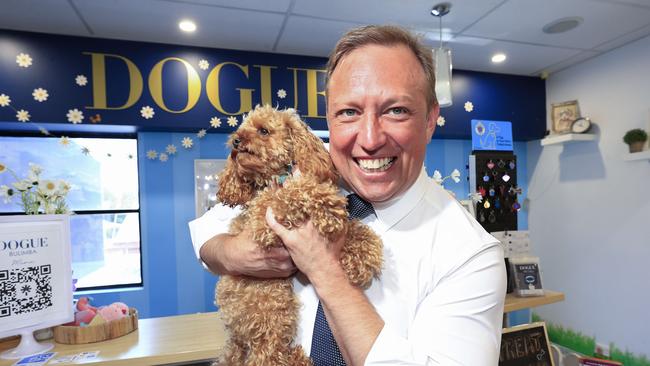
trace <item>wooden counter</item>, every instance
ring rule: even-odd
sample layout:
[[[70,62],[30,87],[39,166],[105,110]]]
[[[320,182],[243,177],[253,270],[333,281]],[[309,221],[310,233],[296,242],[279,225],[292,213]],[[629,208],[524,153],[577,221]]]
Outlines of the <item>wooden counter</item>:
[[[134,366],[145,365],[155,365],[175,363],[196,362],[215,359],[225,343],[225,334],[216,312],[139,320],[139,329],[125,336],[102,342],[77,345],[67,345],[55,343],[55,348],[50,352],[57,352],[55,358],[67,355],[72,355],[84,352],[100,351],[96,359],[83,364],[122,365]],[[13,365],[17,360],[0,360],[0,366],[5,366]],[[60,364],[71,365],[80,363]]]
[[[513,294],[507,294],[506,297],[504,309],[504,313],[545,305],[562,301],[566,298],[563,293],[549,290],[544,290],[545,294],[544,296],[532,297],[518,297]]]

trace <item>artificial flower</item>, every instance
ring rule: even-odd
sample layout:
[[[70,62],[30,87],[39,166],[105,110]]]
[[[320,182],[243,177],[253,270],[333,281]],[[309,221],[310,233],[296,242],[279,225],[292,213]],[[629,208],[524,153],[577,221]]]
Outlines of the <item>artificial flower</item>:
[[[28,111],[22,109],[18,111],[17,112],[16,117],[18,121],[23,122],[27,122],[29,121],[31,116],[30,115]]]
[[[20,54],[16,56],[16,63],[21,67],[27,68],[28,67],[32,65],[32,58],[28,55],[30,54],[20,53]]]
[[[11,101],[10,97],[9,96],[4,94],[0,94],[0,107],[5,107],[10,105]]]
[[[154,117],[155,112],[153,108],[149,106],[145,106],[141,108],[140,112],[142,117],[146,119],[150,119]]]
[[[84,118],[83,112],[75,108],[75,109],[68,110],[68,112],[66,116],[69,122],[76,124],[82,123],[82,122]]]
[[[221,122],[220,118],[216,117],[212,117],[214,118],[211,118],[210,123],[211,127],[216,128],[220,127],[221,123]]]
[[[47,100],[49,96],[48,92],[44,89],[39,87],[40,88],[34,89],[32,94],[35,100],[39,102],[43,102]]]
[[[192,147],[193,143],[192,139],[189,137],[184,137],[181,144],[184,148],[188,149]]]

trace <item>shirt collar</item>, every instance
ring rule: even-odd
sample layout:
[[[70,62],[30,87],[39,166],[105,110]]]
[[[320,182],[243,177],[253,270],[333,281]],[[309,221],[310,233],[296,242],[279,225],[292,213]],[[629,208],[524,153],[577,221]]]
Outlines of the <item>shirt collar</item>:
[[[425,193],[428,182],[429,184],[427,173],[423,166],[421,173],[414,183],[404,192],[400,195],[388,201],[379,203],[372,203],[377,217],[384,231],[389,229],[396,224],[414,209]],[[343,193],[346,195],[350,193],[348,189],[342,188]]]

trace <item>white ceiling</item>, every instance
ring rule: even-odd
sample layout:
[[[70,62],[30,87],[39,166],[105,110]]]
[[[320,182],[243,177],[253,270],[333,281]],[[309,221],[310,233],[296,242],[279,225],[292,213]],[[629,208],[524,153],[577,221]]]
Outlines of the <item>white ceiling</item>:
[[[338,38],[350,27],[367,24],[399,24],[423,35],[430,46],[437,46],[439,35],[438,19],[430,15],[431,6],[442,1],[402,0],[115,0],[0,0],[0,28],[61,34],[165,43],[326,57]],[[452,49],[454,68],[479,71],[526,75],[537,75],[555,72],[636,40],[650,35],[650,0],[451,0],[451,12],[443,18],[444,42]],[[555,20],[573,16],[583,17],[584,21],[579,27],[562,34],[546,34],[542,32],[543,26]],[[194,34],[179,32],[178,21],[183,18],[193,19],[199,27]],[[507,53],[508,58],[503,64],[491,64],[490,57],[497,52]]]

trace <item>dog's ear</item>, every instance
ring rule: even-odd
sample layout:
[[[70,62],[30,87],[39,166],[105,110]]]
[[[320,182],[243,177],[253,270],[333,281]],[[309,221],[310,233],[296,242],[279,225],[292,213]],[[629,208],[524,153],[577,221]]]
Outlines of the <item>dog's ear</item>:
[[[225,168],[218,174],[218,182],[219,188],[217,194],[217,198],[219,202],[232,207],[240,205],[244,205],[254,198],[254,190],[251,182],[247,182],[237,173],[235,165],[230,155],[227,160]]]
[[[293,157],[301,173],[317,177],[319,181],[324,181],[328,180],[333,184],[337,183],[338,176],[331,160],[330,156],[325,147],[322,140],[312,133],[294,110],[290,109],[284,111],[289,126],[293,144]]]

